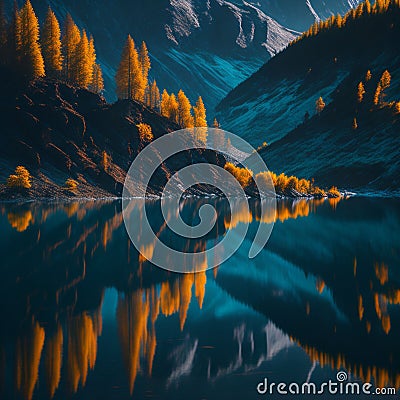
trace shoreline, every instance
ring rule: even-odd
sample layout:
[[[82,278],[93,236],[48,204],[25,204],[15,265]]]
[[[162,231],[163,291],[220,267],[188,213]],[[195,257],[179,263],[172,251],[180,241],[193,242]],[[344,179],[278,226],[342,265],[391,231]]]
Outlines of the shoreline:
[[[35,198],[27,199],[29,198],[12,199],[8,200],[0,199],[0,204],[11,204],[18,205],[38,203],[48,204],[67,203],[103,202],[113,202],[125,200],[143,199],[142,197],[130,198],[117,197],[113,196],[114,197],[95,197],[97,198],[82,197],[70,198],[72,197],[62,198]],[[351,198],[386,199],[392,198],[395,199],[400,199],[400,194],[384,193],[373,193],[365,194],[361,193],[347,192],[346,195],[336,199],[343,200]],[[335,199],[335,198],[324,197],[320,198],[308,197],[276,197],[276,202],[287,201],[292,201],[294,202],[303,200],[310,201]],[[192,196],[188,196],[184,198],[185,200],[194,199],[217,199],[221,197],[217,196],[200,196],[194,195]],[[161,196],[154,196],[145,198],[146,201],[161,201]],[[248,200],[261,200],[252,197],[248,197]]]

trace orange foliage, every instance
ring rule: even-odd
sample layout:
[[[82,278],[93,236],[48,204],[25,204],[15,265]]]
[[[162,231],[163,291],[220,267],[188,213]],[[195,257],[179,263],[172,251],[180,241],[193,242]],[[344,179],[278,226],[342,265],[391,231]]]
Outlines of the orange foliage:
[[[13,228],[19,232],[24,232],[29,226],[32,221],[33,223],[33,216],[31,211],[29,210],[21,210],[17,212],[8,212],[7,217],[9,222],[12,227]]]
[[[56,391],[59,385],[61,377],[62,358],[63,346],[63,334],[62,329],[60,324],[56,331],[48,341],[46,341],[45,360],[46,379],[47,383],[48,391],[50,398],[53,398]]]
[[[26,168],[22,166],[18,166],[15,170],[15,173],[10,175],[7,181],[7,185],[9,188],[16,189],[27,189],[31,188],[31,176],[29,172]]]
[[[144,142],[151,142],[154,138],[151,126],[145,123],[141,123],[137,125],[137,126],[139,134],[140,140]]]
[[[44,328],[40,327],[39,323],[35,322],[31,331],[27,332],[26,336],[17,340],[16,355],[16,382],[17,390],[21,392],[26,400],[31,400],[38,380],[39,368],[42,350],[44,345],[45,335]]]
[[[236,167],[233,163],[227,162],[224,167],[224,168],[234,176],[244,189],[245,188],[251,183],[253,172],[245,168]]]

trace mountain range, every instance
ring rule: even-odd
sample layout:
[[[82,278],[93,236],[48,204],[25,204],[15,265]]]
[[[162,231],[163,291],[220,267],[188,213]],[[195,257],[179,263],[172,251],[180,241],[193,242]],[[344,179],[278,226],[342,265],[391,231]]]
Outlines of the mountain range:
[[[325,18],[333,13],[344,12],[359,0],[332,0],[321,2],[313,0],[287,0],[281,1],[263,0],[256,3],[237,0],[158,0],[154,1],[138,0],[132,2],[128,0],[118,0],[111,2],[104,0],[97,0],[95,6],[91,0],[33,0],[32,3],[41,21],[44,17],[49,4],[62,22],[68,12],[80,26],[95,36],[98,59],[102,65],[105,76],[106,90],[105,95],[108,100],[115,100],[114,76],[126,37],[130,33],[138,45],[143,39],[147,43],[151,53],[152,63],[151,76],[156,79],[160,87],[176,93],[181,87],[193,102],[201,94],[209,111],[213,110],[214,106],[232,89],[258,69],[266,61],[281,50],[302,31],[308,28],[315,18]],[[12,1],[8,0],[8,12],[12,10]]]

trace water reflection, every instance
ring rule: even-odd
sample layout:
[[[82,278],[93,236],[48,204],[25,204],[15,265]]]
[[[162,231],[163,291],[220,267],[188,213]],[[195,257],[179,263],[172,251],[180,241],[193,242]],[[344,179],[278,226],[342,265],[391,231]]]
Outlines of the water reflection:
[[[119,202],[82,202],[63,204],[2,205],[0,223],[3,234],[0,241],[2,277],[0,284],[0,312],[3,323],[0,328],[0,398],[91,398],[98,395],[99,387],[121,389],[121,393],[141,396],[156,385],[161,398],[187,398],[190,385],[200,384],[210,398],[223,398],[224,387],[241,376],[245,385],[232,397],[251,396],[260,375],[273,372],[278,360],[303,365],[302,369],[287,372],[287,379],[304,379],[311,372],[317,380],[343,367],[357,379],[382,387],[388,385],[400,387],[399,347],[397,338],[399,331],[400,277],[397,270],[399,258],[400,214],[397,200],[378,200],[354,199],[338,202],[304,200],[278,203],[276,214],[260,221],[259,203],[250,201],[250,210],[231,215],[223,200],[189,200],[182,204],[182,216],[191,222],[196,221],[196,211],[202,201],[213,202],[218,212],[218,221],[212,232],[201,241],[173,243],[180,249],[200,251],[216,241],[231,227],[241,223],[250,223],[249,238],[260,223],[277,222],[269,244],[259,257],[250,262],[242,250],[228,262],[212,271],[179,275],[157,269],[133,248],[125,232]],[[172,240],[161,215],[157,214],[157,201],[150,205],[155,231],[162,240]],[[109,287],[117,294],[114,303],[108,299]],[[115,370],[104,372],[107,364],[118,365]],[[119,396],[112,390],[108,397]]]

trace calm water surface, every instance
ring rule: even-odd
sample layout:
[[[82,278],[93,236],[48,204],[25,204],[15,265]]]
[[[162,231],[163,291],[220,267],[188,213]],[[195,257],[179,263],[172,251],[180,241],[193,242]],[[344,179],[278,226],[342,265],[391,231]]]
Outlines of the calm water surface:
[[[1,250],[0,309],[0,399],[7,399],[239,399],[267,398],[257,394],[256,385],[266,377],[273,382],[322,382],[335,378],[338,370],[347,371],[350,380],[400,388],[400,199],[353,198],[340,201],[300,201],[279,203],[274,230],[266,247],[258,257],[249,261],[247,257],[251,238],[260,223],[258,203],[252,201],[250,214],[245,212],[232,215],[223,200],[208,200],[218,209],[218,222],[208,236],[194,243],[173,239],[163,225],[156,201],[148,204],[153,226],[163,240],[173,242],[177,248],[195,251],[218,241],[230,227],[250,221],[249,238],[229,261],[212,270],[196,274],[178,275],[153,266],[137,253],[126,234],[119,202],[82,202],[63,204],[0,204]],[[207,200],[187,200],[181,206],[183,218],[195,223],[198,207]]]

